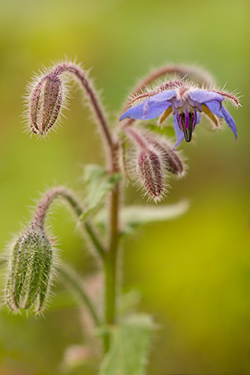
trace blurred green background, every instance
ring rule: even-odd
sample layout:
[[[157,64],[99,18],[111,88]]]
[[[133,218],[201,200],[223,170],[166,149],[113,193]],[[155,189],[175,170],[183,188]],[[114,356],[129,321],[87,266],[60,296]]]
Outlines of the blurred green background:
[[[152,68],[170,62],[199,64],[213,73],[219,85],[231,90],[238,89],[241,94],[243,108],[230,110],[238,125],[239,138],[236,143],[230,130],[212,132],[201,126],[196,131],[197,138],[190,144],[180,145],[188,159],[189,172],[184,180],[174,181],[165,203],[173,203],[187,197],[191,203],[190,211],[179,220],[150,226],[124,242],[124,281],[126,291],[135,286],[143,295],[140,310],[149,312],[155,316],[160,326],[152,345],[149,374],[156,375],[179,374],[250,374],[250,330],[249,177],[250,57],[250,4],[248,0],[175,1],[150,0],[45,0],[41,1],[19,0],[0,1],[0,229],[0,241],[3,252],[10,235],[20,230],[20,223],[30,218],[30,209],[46,188],[58,184],[66,184],[81,193],[82,164],[104,161],[98,133],[87,109],[83,107],[79,91],[74,89],[62,128],[42,142],[24,135],[21,115],[24,89],[30,77],[42,67],[67,57],[82,62],[87,69],[92,68],[91,74],[113,119],[133,85]],[[0,375],[61,374],[64,351],[71,345],[81,345],[87,341],[82,337],[78,309],[59,285],[60,291],[43,318],[38,319],[12,315],[2,308],[0,312]],[[90,274],[93,263],[82,240],[66,210],[57,208],[51,223],[62,250],[61,257],[84,275]],[[135,188],[130,188],[125,201],[130,204],[143,202]],[[69,374],[94,374],[90,367],[74,368]]]

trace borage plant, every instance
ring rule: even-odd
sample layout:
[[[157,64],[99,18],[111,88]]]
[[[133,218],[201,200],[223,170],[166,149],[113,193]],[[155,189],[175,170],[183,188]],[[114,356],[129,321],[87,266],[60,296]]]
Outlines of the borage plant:
[[[123,207],[124,180],[131,181],[139,185],[154,202],[160,201],[166,194],[169,178],[173,176],[182,177],[185,173],[185,166],[181,156],[176,148],[183,139],[189,142],[196,127],[202,119],[203,114],[209,119],[214,128],[219,128],[222,118],[238,138],[234,119],[222,104],[225,99],[238,106],[238,99],[230,93],[215,89],[213,81],[209,74],[198,68],[174,65],[169,65],[154,71],[141,81],[129,96],[119,123],[112,129],[99,98],[88,76],[81,66],[71,63],[62,63],[45,72],[34,80],[31,86],[28,101],[29,129],[39,136],[46,136],[55,126],[66,103],[69,78],[75,79],[86,94],[96,122],[98,126],[106,157],[106,166],[88,165],[85,170],[85,202],[81,202],[72,191],[62,186],[52,188],[42,198],[27,229],[11,243],[8,257],[5,296],[6,303],[12,311],[19,312],[23,309],[39,314],[44,310],[49,297],[52,281],[60,276],[84,305],[96,328],[92,332],[96,339],[91,341],[90,345],[94,345],[100,361],[100,375],[141,375],[145,373],[150,341],[155,324],[150,316],[143,314],[130,314],[119,306],[122,302],[122,294],[120,286],[119,259],[121,239],[126,235],[131,234],[136,226],[155,221],[172,219],[184,213],[187,208],[186,202],[165,206],[156,207],[152,205]],[[97,305],[81,279],[71,268],[57,259],[57,251],[51,238],[46,229],[46,216],[54,200],[65,201],[71,209],[79,226],[96,252],[100,273],[104,275],[103,298]],[[172,113],[177,143],[173,147],[162,126],[167,118]],[[152,120],[159,117],[158,124],[153,125],[146,122],[138,124],[134,120]],[[155,81],[165,77],[171,78],[160,83],[158,87],[152,87]],[[99,339],[103,341],[103,346],[96,345]]]

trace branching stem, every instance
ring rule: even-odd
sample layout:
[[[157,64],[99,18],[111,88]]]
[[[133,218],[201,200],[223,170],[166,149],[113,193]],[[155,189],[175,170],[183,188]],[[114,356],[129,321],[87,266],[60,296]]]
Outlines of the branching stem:
[[[44,226],[45,219],[49,208],[53,201],[58,198],[63,198],[69,205],[75,214],[77,218],[81,218],[84,212],[83,208],[82,208],[81,204],[73,193],[68,189],[62,186],[60,186],[51,189],[44,195],[37,207],[32,221],[31,226],[39,227],[42,229]],[[88,221],[81,221],[81,225],[82,225],[95,248],[103,260],[106,251],[99,238],[92,226]]]

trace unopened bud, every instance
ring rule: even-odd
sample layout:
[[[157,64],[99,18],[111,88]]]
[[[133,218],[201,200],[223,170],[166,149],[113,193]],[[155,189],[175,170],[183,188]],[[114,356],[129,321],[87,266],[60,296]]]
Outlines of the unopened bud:
[[[154,145],[156,149],[160,153],[162,161],[163,167],[169,172],[177,175],[180,176],[184,174],[184,165],[182,160],[178,154],[178,152],[173,149],[170,145],[163,141],[159,141],[154,144]]]
[[[42,135],[46,135],[53,126],[57,120],[61,110],[63,98],[62,82],[56,71],[52,71],[51,73],[44,76],[38,82],[35,86],[31,94],[29,101],[29,106],[30,128],[33,133]]]
[[[49,292],[52,276],[53,250],[52,245],[43,230],[39,228],[31,227],[18,238],[11,248],[5,294],[5,300],[10,309],[17,312],[21,309],[29,310],[33,309],[37,312],[41,312],[44,308]]]
[[[142,182],[146,190],[155,201],[160,200],[163,195],[164,190],[162,169],[160,160],[157,154],[151,150],[145,149],[140,152],[138,159],[138,171],[142,180]]]
[[[163,139],[159,137],[156,137],[149,133],[145,135],[148,143],[152,146],[159,155],[160,156],[163,168],[168,172],[180,176],[184,175],[185,170],[185,166],[178,152],[173,149],[171,145],[170,145]]]

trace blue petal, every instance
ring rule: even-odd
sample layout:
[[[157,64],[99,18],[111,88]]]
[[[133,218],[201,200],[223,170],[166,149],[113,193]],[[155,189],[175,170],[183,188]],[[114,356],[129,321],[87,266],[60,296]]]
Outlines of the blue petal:
[[[213,102],[209,103],[206,103],[206,105],[210,110],[212,113],[225,120],[229,127],[233,132],[235,136],[235,141],[237,138],[237,128],[234,120],[230,113],[229,113],[223,105],[221,105],[217,102]]]
[[[141,103],[141,104],[128,109],[128,110],[123,113],[119,120],[121,121],[122,120],[126,118],[138,119],[142,119],[144,114],[144,112],[143,107],[144,103]]]
[[[232,130],[235,136],[235,140],[236,140],[238,136],[237,135],[237,128],[234,120],[230,113],[228,112],[224,106],[222,106],[221,111],[223,117],[226,122],[231,130]]]
[[[163,92],[156,95],[151,98],[148,99],[142,103],[129,109],[120,117],[120,121],[128,117],[133,119],[137,119],[146,120],[153,119],[158,117],[167,109],[168,109],[171,104],[171,103],[167,101],[169,100],[175,96],[176,94],[175,90],[170,90]]]
[[[159,102],[166,101],[170,100],[176,96],[176,90],[167,90],[155,95],[146,101],[154,101]]]
[[[208,102],[215,101],[222,102],[224,98],[223,96],[217,93],[205,90],[199,89],[192,91],[189,92],[189,96],[192,100],[202,104]]]
[[[184,133],[180,130],[177,119],[176,115],[173,116],[174,122],[174,128],[176,136],[176,141],[177,141],[175,145],[174,146],[174,150],[184,139]]]
[[[120,121],[128,117],[134,119],[148,120],[157,118],[158,117],[172,104],[168,102],[155,102],[151,104],[149,102],[148,107],[145,107],[145,102],[138,105],[129,109],[120,117]]]
[[[222,104],[217,101],[213,101],[205,104],[213,114],[217,115],[218,117],[223,118],[223,116],[221,112]]]

